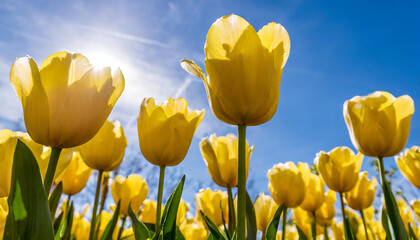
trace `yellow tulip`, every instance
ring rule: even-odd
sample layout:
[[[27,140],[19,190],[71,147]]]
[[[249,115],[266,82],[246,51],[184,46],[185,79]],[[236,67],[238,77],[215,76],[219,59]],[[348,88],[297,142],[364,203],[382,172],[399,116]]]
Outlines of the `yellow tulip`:
[[[339,223],[335,223],[331,224],[331,229],[335,240],[344,240],[344,230],[343,223],[341,222]]]
[[[74,195],[78,193],[83,190],[86,185],[89,178],[93,170],[85,164],[79,151],[68,151],[72,156],[70,163],[60,175],[55,179],[56,183],[62,182],[63,188],[63,194]],[[65,157],[66,153],[60,155],[60,158]]]
[[[324,201],[324,183],[321,177],[317,175],[312,173],[307,163],[298,163],[298,168],[302,173],[303,178],[306,183],[306,192],[304,200],[299,207],[307,211],[313,213],[319,208],[320,208]]]
[[[268,171],[267,175],[269,182],[268,187],[274,199],[279,206],[284,203],[287,208],[293,208],[299,206],[303,201],[305,197],[306,191],[306,184],[303,178],[302,174],[293,162],[288,162],[284,164],[280,163],[275,165]]]
[[[299,239],[299,236],[297,230],[295,226],[287,225],[286,228],[286,233],[285,240],[294,240]],[[276,240],[282,240],[282,232],[280,231],[278,231],[276,235]]]
[[[404,224],[406,229],[408,229],[408,224],[411,223],[413,227],[414,225],[415,227],[416,223],[413,214],[410,208],[403,199],[400,198],[396,200],[399,212],[399,213]]]
[[[87,233],[88,233],[90,229],[90,222],[84,219],[84,217],[90,205],[86,205],[83,212],[81,213],[75,213],[74,217],[73,218],[73,222],[72,226],[71,233],[74,234],[77,239],[86,240],[90,239]],[[63,202],[62,207],[62,209],[66,209],[67,207],[65,202]]]
[[[265,232],[274,215],[278,208],[278,206],[271,196],[261,193],[255,201],[254,206],[256,218],[257,228],[258,229],[264,232]]]
[[[108,224],[112,219],[113,213],[102,211],[99,217],[100,217],[100,223],[101,223],[99,228],[98,235],[99,239],[100,239],[104,232]],[[120,226],[117,224],[114,230],[112,235],[112,239],[117,239],[118,234]],[[85,235],[87,233],[86,231]]]
[[[138,120],[138,132],[140,148],[143,155],[150,163],[159,166],[174,166],[179,164],[186,156],[196,129],[204,117],[204,110],[198,111],[199,110],[187,111],[187,103],[185,99],[181,98],[176,99],[170,98],[159,106],[155,104],[154,98],[145,98],[141,105]]]
[[[5,226],[8,213],[8,208],[7,197],[3,197],[1,198],[0,199],[0,238],[4,237],[3,236]]]
[[[146,198],[148,194],[148,189],[146,181],[140,176],[135,174],[132,174],[125,178],[119,175],[116,176],[111,182],[111,193],[115,203],[117,204],[120,200],[120,213],[125,214],[123,215],[128,215],[128,207],[131,202],[131,207],[134,213],[137,213],[140,209],[141,206]]]
[[[140,214],[140,220],[144,223],[148,223],[155,224],[156,220],[156,214],[157,202],[152,200],[145,200],[143,203],[143,207]]]
[[[356,155],[350,148],[346,147],[337,147],[327,153],[321,150],[316,156],[315,161],[316,166],[324,181],[327,186],[334,191],[343,193],[351,190],[356,183],[361,167],[363,160],[363,155],[360,153]]]
[[[207,230],[201,222],[195,222],[189,223],[185,222],[181,225],[180,226],[180,230],[186,240],[206,240],[208,235]]]
[[[418,221],[420,222],[420,199],[416,199],[418,200],[414,200],[410,203],[416,215]]]
[[[356,96],[344,103],[343,113],[349,132],[353,144],[357,150],[365,155],[373,157],[389,157],[394,156],[401,152],[406,144],[410,128],[411,117],[414,112],[414,103],[410,96],[406,95],[395,98],[391,93],[378,91],[365,96]]]
[[[231,187],[236,187],[238,183],[238,138],[233,134],[228,134],[227,136],[223,136],[217,137],[214,133],[208,138],[204,138],[200,143],[200,150],[207,167],[207,169],[214,182],[218,185],[225,188],[229,185]],[[254,147],[253,145],[250,149],[248,142],[246,140],[245,152],[246,150],[246,174],[248,174],[249,161]]]
[[[61,174],[67,168],[71,161],[73,157],[73,152],[75,151],[74,147],[69,149],[63,149],[60,154],[57,165],[53,180],[56,180]],[[41,157],[37,159],[38,165],[40,169],[42,176],[44,180],[46,174],[50,159],[51,153],[51,148],[48,147],[46,150],[45,148],[43,153],[42,151]],[[24,133],[27,138],[30,138],[28,134]],[[31,142],[35,143],[34,141]]]
[[[79,148],[82,155],[83,159],[87,165],[93,169],[104,171],[112,171],[118,168],[122,161],[125,151],[127,144],[127,140],[125,136],[123,128],[119,121],[106,121],[102,127],[96,135],[88,142],[80,146]]]
[[[357,234],[358,230],[363,224],[362,220],[357,213],[347,208],[345,210],[345,215],[347,216],[350,223],[351,228],[353,229],[353,233]]]
[[[29,57],[18,58],[11,67],[10,80],[22,104],[25,124],[29,134],[35,142],[52,147],[69,148],[83,144],[93,137],[103,125],[124,88],[124,76],[118,68],[112,76],[110,67],[98,69],[89,64],[88,59],[80,54],[73,54],[65,52],[59,52],[51,55],[44,60],[39,68],[33,59]]]
[[[257,32],[247,21],[240,17],[232,14],[218,19],[209,29],[205,45],[205,66],[208,76],[195,64],[188,60],[183,60],[180,65],[189,73],[203,80],[211,108],[216,117],[223,122],[234,125],[244,124],[248,126],[259,125],[269,121],[274,115],[277,109],[282,72],[288,58],[290,50],[290,41],[288,33],[283,26],[272,22],[266,25]]]
[[[313,221],[313,214],[311,213],[306,211],[299,207],[293,209],[292,216],[293,216],[293,220],[295,223],[302,231],[308,239],[310,239],[312,235],[311,229],[311,225]],[[322,234],[323,232],[323,228],[319,225],[317,223],[316,227],[316,231],[317,235]]]
[[[405,149],[405,151],[398,156],[395,156],[395,160],[402,174],[416,187],[420,189],[420,147],[416,146],[414,146],[410,149]]]
[[[179,226],[184,223],[187,219],[186,220],[186,215],[189,210],[189,204],[185,202],[181,199],[178,209],[177,214],[176,224]]]
[[[128,240],[135,240],[134,232],[132,227],[129,228],[124,230],[123,231],[121,237],[121,239]]]
[[[325,193],[324,200],[324,201],[320,208],[317,209],[315,213],[316,215],[316,219],[317,223],[323,226],[330,226],[335,215],[335,209],[334,205],[336,201],[336,192],[329,190],[329,191]]]
[[[372,205],[375,195],[377,183],[376,177],[371,180],[368,179],[368,173],[366,172],[359,173],[359,178],[354,186],[350,191],[345,193],[345,198],[349,206],[353,209],[359,211],[367,208]]]
[[[201,215],[199,212],[201,210],[208,217],[218,226],[223,224],[222,216],[222,212],[221,207],[223,210],[223,218],[226,223],[228,223],[228,196],[225,191],[217,190],[212,191],[208,187],[206,190],[202,189],[197,193],[195,195],[195,200],[197,212],[197,216],[202,220]]]

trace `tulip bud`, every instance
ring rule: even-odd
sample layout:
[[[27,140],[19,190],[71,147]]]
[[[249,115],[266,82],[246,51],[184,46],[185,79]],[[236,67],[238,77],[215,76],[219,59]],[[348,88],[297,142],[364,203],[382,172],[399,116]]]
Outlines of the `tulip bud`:
[[[302,175],[306,184],[306,192],[304,200],[299,207],[309,212],[313,213],[323,204],[324,200],[324,183],[321,177],[317,175],[312,173],[307,163],[298,163],[298,168],[302,173]]]
[[[286,233],[285,240],[294,240],[299,239],[299,235],[295,226],[289,225],[287,225],[286,228]],[[276,238],[276,240],[282,240],[282,233],[281,231],[277,231]]]
[[[268,171],[267,175],[269,182],[268,187],[274,199],[279,206],[284,203],[287,208],[293,208],[299,206],[303,201],[305,197],[306,191],[306,184],[301,173],[293,162],[288,162],[284,164],[282,162],[275,165]]]
[[[282,72],[288,58],[290,50],[290,41],[288,33],[282,25],[270,22],[257,32],[247,21],[236,15],[232,14],[218,19],[209,29],[205,45],[205,66],[208,76],[193,62],[186,60],[181,61],[181,66],[189,73],[203,80],[206,90],[209,103],[214,114],[219,120],[232,125],[246,124],[248,126],[260,125],[270,120],[274,115],[277,109]]]
[[[176,224],[179,226],[184,223],[187,219],[186,220],[186,215],[189,210],[189,204],[185,202],[181,199],[178,209],[177,214]]]
[[[401,198],[400,198],[396,200],[399,212],[399,213],[406,229],[408,229],[408,224],[410,224],[413,226],[417,225],[416,224],[413,214],[411,210],[404,200]]]
[[[200,210],[204,212],[204,214],[208,217],[218,226],[223,224],[222,216],[226,223],[228,223],[228,196],[226,192],[219,190],[215,190],[213,191],[208,188],[206,190],[202,189],[197,193],[195,195],[195,200],[197,212],[197,216],[203,221],[199,212]],[[222,208],[223,210],[223,216],[222,213]]]
[[[268,195],[263,194],[265,193],[261,193],[255,201],[254,206],[256,218],[257,228],[258,229],[264,232],[265,232],[274,215],[278,208],[278,206],[274,200]]]
[[[145,200],[143,203],[143,207],[140,214],[140,221],[144,223],[148,223],[155,224],[156,220],[156,214],[157,202],[152,200]]]
[[[132,174],[125,178],[119,175],[116,176],[111,182],[111,193],[115,203],[120,202],[120,213],[125,214],[123,215],[128,215],[128,209],[130,202],[132,209],[135,213],[139,211],[141,206],[146,198],[148,194],[148,189],[146,181],[140,176],[135,174]]]
[[[402,174],[416,187],[420,189],[420,147],[414,145],[411,149],[407,149],[402,153],[398,156],[395,156],[395,160]]]
[[[18,58],[14,63],[10,72],[10,80],[22,104],[25,124],[29,134],[34,141],[43,145],[61,148],[69,148],[83,144],[93,137],[103,125],[124,88],[124,77],[118,68],[112,76],[110,67],[99,69],[90,65],[88,59],[80,54],[73,54],[65,52],[58,52],[47,57],[42,63],[39,69],[34,60],[29,57]]]
[[[317,154],[314,162],[326,185],[331,189],[337,192],[346,192],[351,190],[356,183],[361,167],[363,160],[363,155],[359,153],[360,154],[355,155],[351,149],[347,147],[336,147],[328,153],[321,151]]]
[[[335,223],[331,224],[331,229],[335,240],[344,240],[344,227],[342,222],[338,223]]]
[[[207,232],[207,230],[201,222],[197,222],[187,223],[186,222],[181,225],[180,226],[180,230],[186,240],[206,240],[208,235]]]
[[[208,138],[204,138],[200,143],[200,150],[207,167],[207,169],[213,180],[216,184],[220,186],[225,188],[229,185],[231,187],[236,187],[238,182],[238,141],[237,137],[233,134],[228,134],[227,136],[223,136],[217,137],[214,133]],[[249,161],[254,147],[253,145],[250,149],[248,142],[246,142],[245,150],[246,152],[246,174],[248,174]]]
[[[420,200],[418,199],[416,200],[411,201],[411,203],[410,204],[413,210],[414,211],[418,221],[420,221]]]
[[[0,199],[0,237],[4,236],[3,235],[5,226],[8,213],[8,208],[7,197],[3,197],[1,198]]]
[[[330,190],[325,194],[324,199],[324,201],[320,208],[317,209],[315,213],[316,215],[316,220],[318,224],[325,226],[330,226],[335,215],[335,209],[334,205],[336,201],[336,192]]]
[[[297,208],[294,208],[292,213],[294,222],[302,231],[308,239],[310,239],[312,235],[311,229],[311,225],[313,221],[313,214],[304,210],[299,207],[295,207]],[[320,228],[320,227],[318,224],[316,230],[317,234],[319,234],[323,232]]]
[[[99,217],[100,217],[100,220],[99,220],[101,224],[100,223],[98,234],[99,239],[100,239],[105,231],[108,224],[112,219],[113,213],[102,211]],[[117,224],[112,234],[112,239],[117,239],[118,234],[120,226]]]
[[[159,106],[155,104],[154,98],[145,98],[141,105],[137,123],[140,148],[143,155],[150,163],[159,166],[177,166],[185,157],[189,148],[196,129],[204,117],[204,110],[198,111],[199,110],[187,111],[187,103],[185,99],[181,98],[175,100],[171,98]]]
[[[118,168],[122,161],[125,151],[127,144],[127,140],[124,134],[124,130],[119,121],[106,121],[102,127],[96,135],[88,142],[80,146],[79,148],[82,155],[83,159],[87,165],[93,169],[104,171],[112,171]]]
[[[352,142],[355,148],[360,152],[367,156],[376,157],[389,157],[394,156],[401,152],[406,144],[410,128],[411,117],[414,112],[414,103],[410,96],[406,95],[396,98],[391,94],[387,92],[378,91],[365,96],[357,96],[345,102],[343,108],[343,113]]]
[[[65,169],[59,176],[56,180],[55,180],[57,184],[62,182],[63,188],[63,194],[74,195],[80,192],[85,187],[90,176],[93,170],[85,164],[83,160],[79,151],[67,151],[71,156],[71,160],[69,165]],[[65,157],[66,151],[65,153],[60,155],[60,158]]]
[[[352,209],[357,210],[362,210],[367,208],[372,205],[375,195],[377,183],[376,178],[374,178],[371,180],[368,179],[368,173],[366,172],[359,173],[359,178],[354,186],[350,191],[345,193],[345,198],[348,204]]]

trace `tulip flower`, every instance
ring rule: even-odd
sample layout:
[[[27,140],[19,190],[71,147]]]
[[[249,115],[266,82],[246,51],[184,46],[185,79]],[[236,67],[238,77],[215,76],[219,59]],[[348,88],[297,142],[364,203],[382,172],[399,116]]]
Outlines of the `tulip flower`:
[[[321,206],[321,207],[316,210],[315,214],[317,223],[323,226],[330,226],[335,215],[335,209],[334,205],[336,201],[336,192],[330,190],[324,194],[324,201]]]
[[[299,235],[295,226],[288,225],[286,228],[287,230],[287,232],[285,236],[285,240],[295,240],[299,238]],[[283,236],[281,231],[277,231],[276,238],[276,240],[280,240],[284,237]]]
[[[395,160],[402,174],[416,187],[420,189],[420,147],[416,146],[414,146],[410,149],[405,149],[405,151],[398,156],[395,156]]]
[[[397,201],[398,209],[403,222],[406,229],[408,229],[408,224],[411,224],[415,226],[416,223],[413,215],[412,210],[401,197]]]
[[[128,209],[130,202],[132,209],[135,213],[139,211],[141,206],[146,198],[148,194],[148,189],[146,181],[140,176],[135,174],[132,174],[125,178],[119,175],[116,176],[111,182],[111,193],[115,203],[120,202],[120,213],[126,216],[128,215]]]
[[[239,150],[238,179],[238,240],[245,240],[245,200],[246,193],[245,144],[246,126],[253,126],[262,124],[270,120],[274,115],[277,109],[282,72],[290,52],[290,40],[287,32],[282,25],[274,23],[269,23],[257,32],[247,21],[240,17],[232,14],[218,19],[211,27],[208,32],[205,45],[205,66],[208,76],[193,62],[188,60],[182,60],[181,65],[187,72],[203,80],[210,106],[215,116],[223,122],[234,125],[238,125]]]
[[[414,103],[410,96],[406,95],[396,98],[392,94],[385,92],[378,91],[366,96],[357,96],[349,100],[344,103],[343,112],[352,142],[356,149],[365,155],[373,157],[391,157],[396,155],[401,152],[405,145],[409,134],[411,117],[414,112]]]
[[[223,136],[217,137],[214,133],[208,138],[204,138],[200,143],[200,150],[207,167],[207,169],[214,182],[218,185],[225,188],[230,187],[235,187],[238,182],[238,141],[237,137],[233,134],[228,134],[227,136]],[[246,142],[246,178],[248,174],[249,161],[254,148],[253,145],[250,149],[248,142]]]
[[[194,222],[188,223],[186,222],[179,226],[179,228],[180,230],[185,239],[186,240],[206,240],[208,235],[207,230],[204,225],[200,222]]]
[[[220,190],[216,190],[212,191],[211,189],[207,188],[206,190],[202,189],[197,193],[195,195],[195,200],[197,212],[201,211],[209,218],[218,226],[222,225],[223,223],[222,217],[227,224],[228,220],[228,197],[226,192]],[[200,213],[196,215],[201,216]],[[221,213],[223,208],[223,214]],[[201,217],[200,218],[202,221]]]
[[[324,183],[321,177],[317,175],[312,173],[307,163],[298,163],[298,168],[302,173],[303,178],[306,183],[306,192],[304,200],[299,207],[307,211],[313,213],[323,204],[324,200]]]
[[[141,222],[146,223],[154,224],[156,220],[156,216],[157,202],[152,200],[148,200],[148,199],[143,202],[143,206],[140,214],[140,218]]]
[[[59,176],[55,181],[57,183],[62,182],[63,188],[63,194],[74,195],[78,193],[83,190],[86,185],[89,178],[93,170],[85,164],[79,151],[68,151],[71,158],[70,164],[65,169]],[[63,151],[59,158],[66,157],[66,152]]]
[[[29,134],[34,141],[40,144],[53,147],[50,161],[44,183],[44,187],[47,194],[49,193],[55,172],[56,165],[62,148],[70,148],[83,144],[92,138],[99,130],[106,120],[114,105],[124,89],[124,76],[118,68],[113,75],[109,67],[99,69],[90,65],[88,59],[80,54],[73,54],[66,52],[58,52],[47,57],[42,63],[39,69],[35,61],[29,57],[18,58],[14,63],[10,72],[10,80],[22,104],[25,124]]]
[[[383,157],[391,157],[396,155],[403,150],[409,136],[411,117],[414,112],[414,103],[410,96],[406,95],[396,98],[391,94],[387,92],[378,91],[366,96],[357,96],[345,102],[343,108],[343,114],[353,145],[362,153],[368,156],[377,157],[379,167],[386,208],[388,209],[389,217],[394,233],[394,237],[398,239],[405,239],[408,237],[404,229],[402,220],[398,213],[397,207],[395,204],[395,198],[385,178],[385,171],[383,161]]]
[[[344,240],[344,225],[341,221],[340,223],[335,223],[331,224],[331,229],[335,240]]]
[[[371,180],[368,179],[368,172],[362,172],[359,174],[359,178],[354,187],[350,191],[345,193],[345,198],[349,206],[353,209],[359,211],[368,208],[373,202],[375,195],[377,182],[375,177]]]
[[[186,220],[186,215],[189,210],[189,204],[185,202],[181,199],[180,203],[178,207],[176,223],[179,226],[184,223],[187,219]]]
[[[263,232],[263,236],[265,236],[266,230],[268,226],[275,214],[278,208],[278,206],[271,196],[260,193],[257,199],[255,200],[254,205],[255,212],[256,218],[257,229]],[[265,239],[264,237],[261,239]]]
[[[6,197],[2,197],[1,199],[0,197],[0,238],[2,238],[4,233],[4,230],[8,213],[8,206],[7,199]]]
[[[418,221],[420,222],[420,199],[416,199],[418,200],[414,200],[410,202],[410,204],[412,208],[416,215]]]
[[[100,239],[105,231],[108,224],[112,219],[113,213],[112,213],[104,211],[99,215],[101,225],[99,226],[98,237]],[[118,224],[117,224],[112,234],[112,239],[117,239],[120,227]]]
[[[297,208],[294,208],[292,214],[294,223],[299,227],[308,239],[312,237],[311,226],[314,220],[313,218],[313,214],[304,210],[299,207],[295,207]],[[316,225],[316,234],[318,235],[323,233],[323,232],[320,225]]]

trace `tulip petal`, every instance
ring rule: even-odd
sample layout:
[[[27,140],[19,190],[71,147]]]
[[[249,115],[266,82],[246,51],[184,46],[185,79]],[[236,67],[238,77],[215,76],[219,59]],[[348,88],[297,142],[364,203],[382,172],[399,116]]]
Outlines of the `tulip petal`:
[[[258,32],[262,45],[273,55],[274,59],[274,66],[276,67],[276,71],[281,74],[282,71],[286,63],[290,53],[290,39],[288,34],[285,28],[280,24],[272,22],[266,25],[261,29]]]

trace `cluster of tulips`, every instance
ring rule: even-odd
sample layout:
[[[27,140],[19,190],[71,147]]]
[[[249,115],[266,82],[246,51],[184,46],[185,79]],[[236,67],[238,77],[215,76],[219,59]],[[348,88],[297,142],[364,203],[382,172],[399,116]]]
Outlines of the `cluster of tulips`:
[[[246,139],[246,127],[260,125],[270,120],[277,110],[281,76],[290,52],[290,39],[284,27],[275,23],[268,24],[257,32],[248,22],[235,14],[218,19],[209,30],[205,46],[205,67],[207,74],[192,61],[182,60],[181,65],[187,72],[203,80],[210,106],[215,116],[225,123],[238,126],[238,135],[230,134],[218,137],[214,134],[200,141],[200,150],[210,175],[215,183],[227,191],[202,189],[195,196],[195,214],[187,214],[190,206],[181,199],[185,175],[164,204],[162,197],[166,167],[178,165],[186,156],[196,129],[204,117],[204,110],[189,110],[185,98],[170,99],[158,105],[153,98],[145,98],[141,104],[137,122],[140,150],[146,160],[160,169],[157,200],[147,199],[149,186],[141,176],[134,174],[126,177],[109,173],[118,168],[123,160],[127,141],[121,123],[106,120],[124,89],[124,76],[119,69],[112,73],[110,68],[94,68],[83,55],[64,52],[55,53],[46,58],[39,68],[31,57],[18,58],[11,68],[10,80],[22,104],[27,133],[15,132],[5,129],[0,132],[0,235],[5,239],[198,239],[299,239],[418,239],[420,235],[413,213],[420,219],[420,201],[406,202],[401,198],[396,200],[386,179],[383,158],[394,157],[401,172],[415,187],[420,188],[420,147],[413,147],[398,155],[406,145],[414,108],[413,100],[408,96],[395,97],[386,92],[375,92],[366,96],[357,96],[345,102],[343,113],[353,145],[359,154],[344,146],[317,153],[312,168],[306,163],[276,163],[267,173],[270,196],[262,193],[253,201],[246,191],[246,182],[251,155],[254,149]],[[85,186],[93,171],[98,171],[96,190],[90,218],[86,214],[88,205],[82,213],[75,212],[71,196],[78,194]],[[377,158],[384,204],[378,212],[372,206],[378,181],[360,170],[364,156]],[[337,192],[340,198],[342,221],[334,214]],[[105,201],[109,192],[116,204],[105,210]]]

